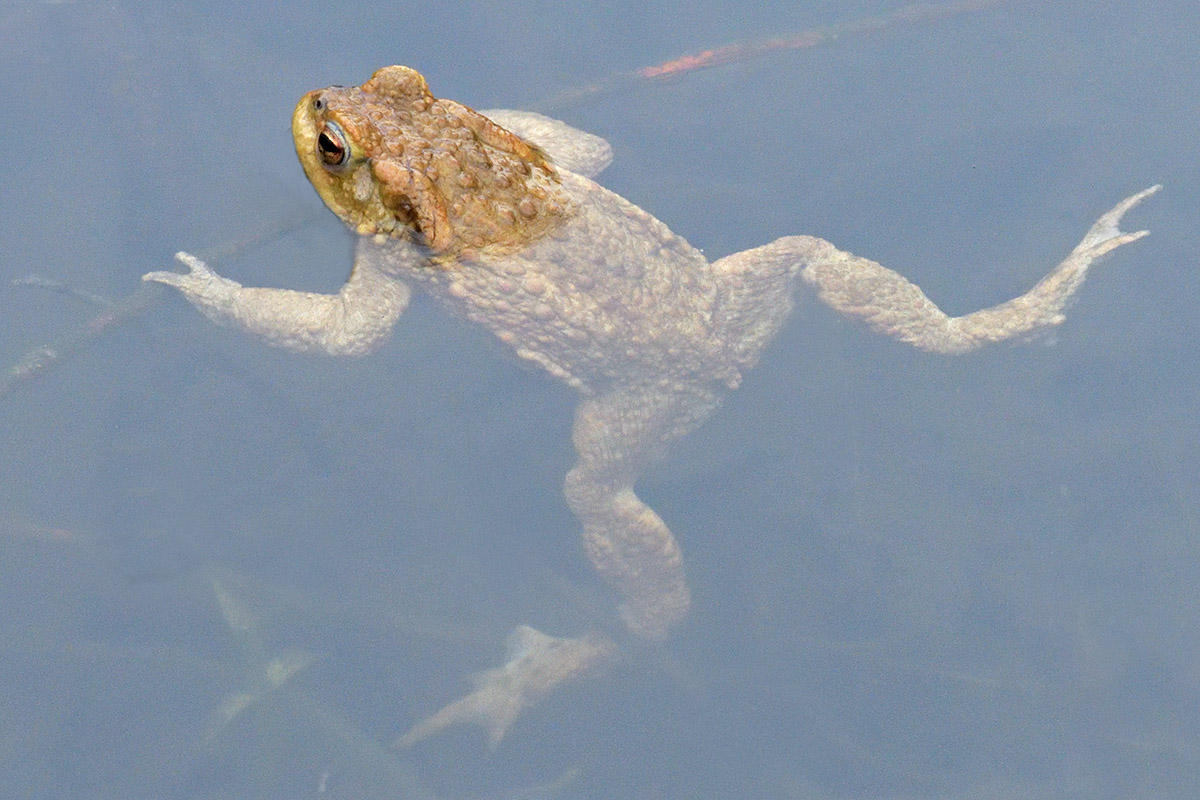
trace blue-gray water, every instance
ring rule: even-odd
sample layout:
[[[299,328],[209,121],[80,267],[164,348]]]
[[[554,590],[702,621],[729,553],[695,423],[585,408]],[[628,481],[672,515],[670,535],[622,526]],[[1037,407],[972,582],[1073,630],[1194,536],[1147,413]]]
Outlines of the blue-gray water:
[[[372,797],[507,798],[1194,798],[1200,791],[1200,367],[1200,147],[1200,20],[1192,2],[1024,2],[646,84],[548,109],[547,99],[612,74],[729,42],[755,40],[895,11],[903,2],[814,2],[748,11],[742,3],[591,4],[515,1],[475,4],[4,3],[0,8],[0,71],[6,91],[0,186],[0,362],[6,365],[95,315],[81,300],[7,282],[32,272],[88,292],[120,297],[178,250],[217,247],[307,211],[311,222],[214,266],[244,283],[333,292],[349,271],[350,234],[322,208],[295,161],[288,124],[295,99],[312,87],[361,83],[378,66],[402,62],[424,71],[434,92],[480,107],[537,107],[611,140],[617,159],[601,179],[716,258],[791,233],[813,233],[906,274],[953,314],[992,304],[1028,289],[1118,199],[1161,180],[1167,187],[1127,219],[1153,233],[1097,267],[1055,338],[955,359],[923,355],[850,326],[808,298],[726,407],[641,483],[641,493],[682,538],[695,605],[670,641],[562,692],[524,716],[494,753],[475,728],[444,734],[395,757],[386,743],[466,687],[465,675],[499,663],[504,635],[520,621],[567,636],[608,618],[614,598],[589,568],[559,490],[570,452],[572,394],[430,302],[417,301],[383,350],[361,362],[291,356],[211,325],[175,296],[0,403],[0,796],[40,798]],[[266,664],[284,654],[316,657],[277,692],[267,691]],[[214,585],[255,616],[251,630],[236,632],[223,619]],[[222,726],[218,710],[241,692],[256,699]]]

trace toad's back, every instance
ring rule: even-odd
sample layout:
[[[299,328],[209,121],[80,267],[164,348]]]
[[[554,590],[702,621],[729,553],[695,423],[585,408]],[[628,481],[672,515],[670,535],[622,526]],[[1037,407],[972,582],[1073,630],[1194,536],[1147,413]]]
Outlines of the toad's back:
[[[308,94],[298,106],[292,123],[299,155],[308,175],[330,208],[365,237],[361,246],[380,269],[402,280],[418,283],[491,330],[520,355],[589,393],[613,384],[715,376],[729,383],[717,354],[713,317],[717,294],[712,268],[700,253],[649,214],[570,169],[572,154],[588,147],[608,149],[604,141],[542,117],[543,125],[557,126],[549,151],[456,101],[434,97],[417,71],[395,66],[379,71],[362,87],[333,87]]]
[[[584,177],[560,169],[561,188],[572,209],[564,222],[516,251],[482,251],[435,271],[425,267],[407,271],[404,277],[420,283],[477,322],[485,325],[520,354],[580,389],[597,390],[606,385],[679,378],[714,371],[717,347],[713,313],[718,293],[711,266],[697,250],[648,213]]]

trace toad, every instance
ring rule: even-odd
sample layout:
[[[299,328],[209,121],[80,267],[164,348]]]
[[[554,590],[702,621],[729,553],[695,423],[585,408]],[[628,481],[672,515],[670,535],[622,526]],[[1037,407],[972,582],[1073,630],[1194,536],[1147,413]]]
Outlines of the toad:
[[[502,343],[579,392],[572,439],[579,458],[565,478],[565,499],[581,525],[586,555],[617,595],[623,628],[643,640],[660,640],[687,612],[690,600],[679,544],[665,523],[635,492],[635,480],[670,444],[703,422],[735,387],[788,317],[798,286],[809,286],[826,305],[876,331],[934,353],[957,354],[1055,327],[1096,259],[1147,234],[1119,230],[1120,218],[1158,186],[1124,199],[1095,223],[1071,253],[1024,296],[956,318],[943,313],[919,288],[895,272],[813,236],[791,236],[711,262],[652,215],[591,180],[612,160],[608,142],[536,113],[476,110],[433,95],[417,70],[395,65],[378,70],[361,88],[336,86],[307,93],[294,109],[293,132],[299,160],[322,200],[358,235],[352,273],[337,295],[248,287],[218,275],[189,253],[177,254],[187,272],[153,271],[143,278],[173,286],[212,321],[246,330],[281,348],[359,356],[379,346],[392,330],[417,286],[491,331]],[[477,677],[475,690],[411,729],[398,743],[408,745],[453,723],[473,722],[484,725],[494,746],[523,709],[556,686],[612,658],[618,647],[602,633],[556,638],[522,624],[510,637],[508,662]]]

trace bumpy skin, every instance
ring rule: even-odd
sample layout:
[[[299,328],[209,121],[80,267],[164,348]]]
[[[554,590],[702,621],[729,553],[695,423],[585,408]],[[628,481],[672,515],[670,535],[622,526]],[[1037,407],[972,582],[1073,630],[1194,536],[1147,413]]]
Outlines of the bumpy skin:
[[[685,614],[689,603],[679,546],[664,522],[633,492],[635,478],[670,442],[697,426],[717,407],[723,389],[735,387],[789,314],[796,278],[815,288],[822,302],[876,330],[925,350],[954,354],[1054,327],[1095,259],[1146,234],[1119,231],[1120,217],[1158,186],[1126,199],[1101,218],[1063,262],[1024,296],[959,318],[948,317],[916,287],[897,273],[810,236],[792,236],[711,262],[657,219],[589,179],[611,160],[605,141],[540,115],[511,111],[480,112],[432,95],[417,71],[398,66],[381,69],[362,87],[334,87],[306,94],[296,108],[292,127],[301,164],[327,205],[360,235],[353,272],[338,296],[245,287],[214,274],[200,261],[181,253],[190,273],[154,272],[144,277],[176,287],[209,318],[259,334],[278,347],[343,354],[363,354],[381,343],[408,303],[410,282],[421,286],[581,393],[573,434],[579,460],[566,478],[566,500],[582,524],[587,554],[621,598],[621,616],[630,631],[657,639]],[[518,671],[533,682],[504,677],[505,690],[489,684],[456,705],[458,717],[415,730],[406,743],[465,716],[488,725],[496,742],[524,702],[609,652],[592,640],[525,637]]]

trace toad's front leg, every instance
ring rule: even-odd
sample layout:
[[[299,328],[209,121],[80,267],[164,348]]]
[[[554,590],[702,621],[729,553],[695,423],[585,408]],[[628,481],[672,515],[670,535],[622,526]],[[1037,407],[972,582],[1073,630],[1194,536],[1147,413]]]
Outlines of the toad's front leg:
[[[305,352],[317,351],[335,355],[363,355],[383,342],[408,304],[410,292],[407,286],[388,275],[382,267],[386,259],[394,261],[396,254],[390,251],[386,254],[368,238],[359,240],[353,272],[337,295],[267,288],[250,288],[216,274],[203,261],[188,253],[177,253],[176,258],[189,268],[187,273],[160,271],[148,273],[142,279],[175,287],[204,315],[218,324],[236,327],[264,338],[269,344],[291,350]],[[415,248],[410,255],[414,259],[421,259]]]

